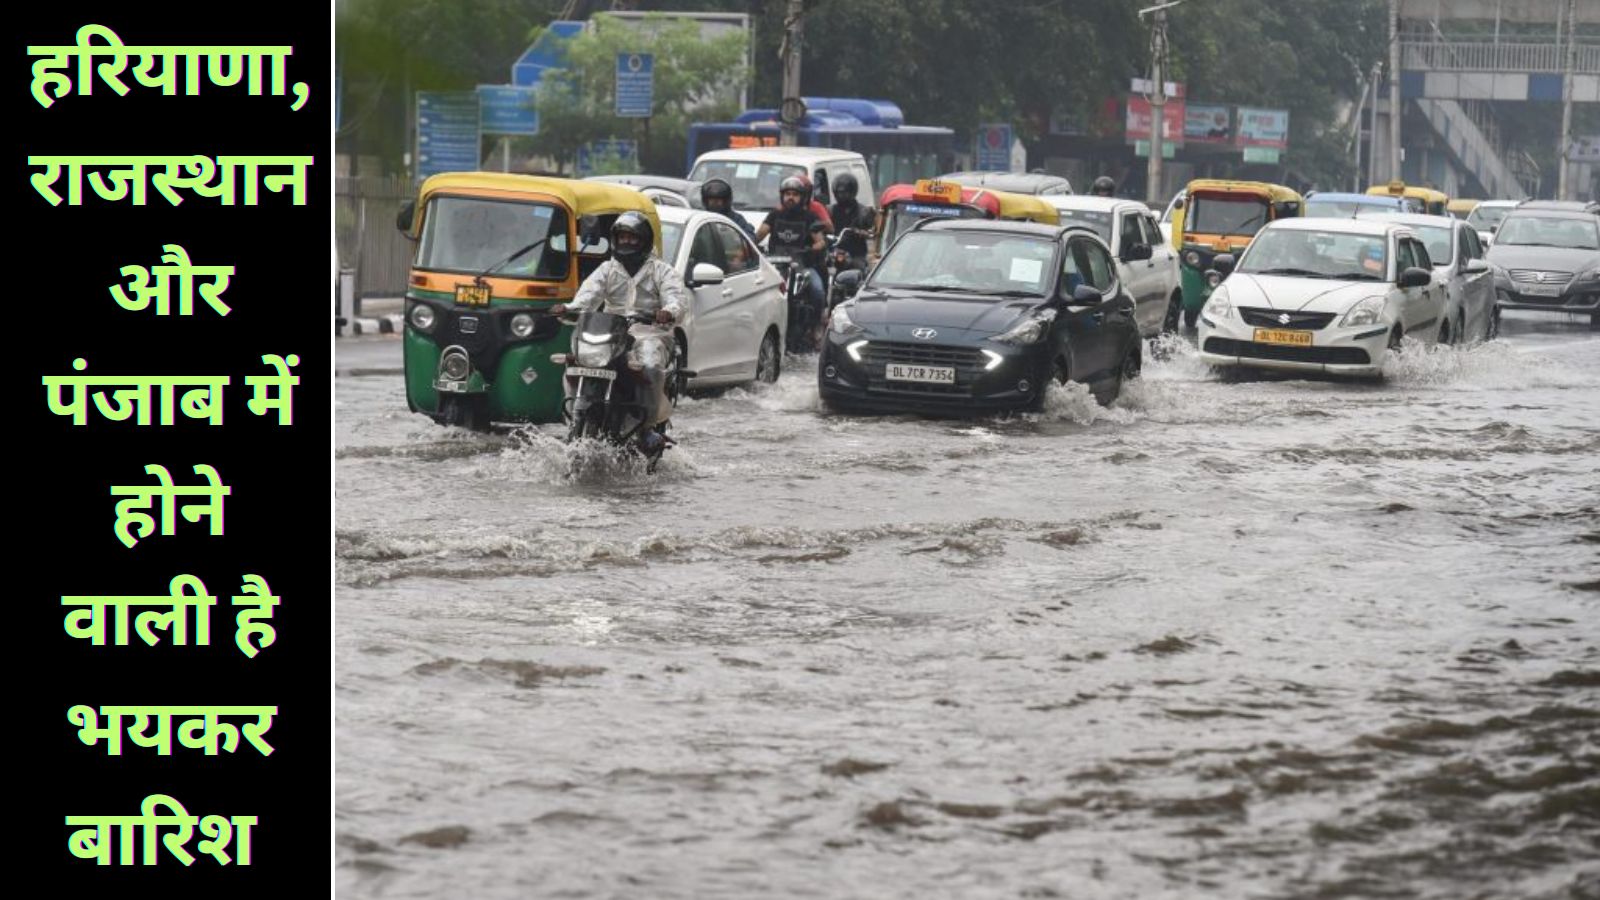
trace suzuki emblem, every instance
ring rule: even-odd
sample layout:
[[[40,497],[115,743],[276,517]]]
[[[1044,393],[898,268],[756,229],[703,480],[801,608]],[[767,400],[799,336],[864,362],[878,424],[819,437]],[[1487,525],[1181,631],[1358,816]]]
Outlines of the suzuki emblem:
[[[1550,274],[1543,272],[1538,272],[1535,279],[1541,284],[1550,280]]]
[[[1287,325],[1292,321],[1292,317],[1287,312],[1279,315],[1277,320],[1282,324]]]
[[[937,331],[932,328],[916,328],[911,333],[914,338],[924,340],[929,340],[937,336]]]

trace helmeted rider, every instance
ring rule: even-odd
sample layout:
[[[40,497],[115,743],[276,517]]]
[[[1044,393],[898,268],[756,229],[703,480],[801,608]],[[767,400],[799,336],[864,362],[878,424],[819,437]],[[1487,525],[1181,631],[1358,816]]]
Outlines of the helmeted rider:
[[[639,362],[650,389],[646,392],[647,416],[641,439],[648,451],[663,439],[652,427],[669,419],[671,410],[665,394],[665,370],[674,352],[674,336],[669,326],[683,318],[692,303],[683,279],[672,266],[653,255],[654,229],[647,217],[632,210],[618,216],[610,231],[612,256],[585,279],[570,303],[553,306],[551,312],[558,315],[568,311],[587,311],[597,309],[610,314],[654,313],[654,324],[632,323],[629,332],[634,342],[629,352],[630,360]]]
[[[1113,179],[1108,176],[1102,175],[1094,180],[1091,187],[1091,195],[1095,196],[1110,197],[1115,197],[1116,184]]]
[[[823,287],[819,269],[825,247],[824,235],[827,229],[823,222],[809,207],[805,201],[807,184],[800,176],[788,176],[779,185],[781,205],[770,212],[756,231],[756,243],[769,239],[767,252],[774,255],[789,256],[805,270],[807,295],[816,309],[821,310],[823,303]]]
[[[876,214],[872,208],[860,204],[857,200],[859,186],[855,175],[843,172],[833,182],[833,194],[836,201],[830,211],[831,217],[841,236],[834,250],[848,256],[848,262],[841,268],[852,268],[865,270],[868,251],[868,239],[876,224]],[[851,229],[847,235],[845,229]]]
[[[727,181],[719,178],[713,178],[706,181],[701,188],[702,206],[708,211],[719,214],[731,220],[753,239],[755,239],[755,227],[733,207],[733,189]]]
[[[828,208],[815,198],[813,183],[809,176],[802,173],[795,176],[803,186],[804,204],[823,222],[826,233],[831,234],[836,230]]]

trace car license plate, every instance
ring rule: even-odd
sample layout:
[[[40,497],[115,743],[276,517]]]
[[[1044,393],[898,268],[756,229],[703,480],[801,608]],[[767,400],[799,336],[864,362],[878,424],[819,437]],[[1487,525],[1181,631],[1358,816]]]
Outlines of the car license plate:
[[[458,305],[471,306],[488,306],[490,302],[490,290],[488,286],[466,285],[457,285],[455,291],[455,301]]]
[[[582,367],[575,366],[566,368],[565,373],[568,377],[588,377],[614,381],[617,372],[609,369]]]
[[[1520,292],[1529,296],[1550,297],[1554,297],[1559,296],[1564,286],[1555,285],[1527,284],[1517,286]]]
[[[1313,342],[1311,332],[1307,331],[1260,329],[1254,329],[1254,342],[1294,346],[1311,346]]]
[[[898,364],[888,364],[886,375],[887,379],[942,384],[955,384],[955,369],[951,367],[940,367],[918,366]]]

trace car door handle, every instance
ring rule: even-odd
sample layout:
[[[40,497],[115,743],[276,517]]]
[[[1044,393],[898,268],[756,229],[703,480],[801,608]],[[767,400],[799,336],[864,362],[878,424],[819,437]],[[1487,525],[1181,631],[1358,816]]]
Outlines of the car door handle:
[[[726,298],[732,296],[733,292],[731,288],[725,288],[720,291],[720,296]]]

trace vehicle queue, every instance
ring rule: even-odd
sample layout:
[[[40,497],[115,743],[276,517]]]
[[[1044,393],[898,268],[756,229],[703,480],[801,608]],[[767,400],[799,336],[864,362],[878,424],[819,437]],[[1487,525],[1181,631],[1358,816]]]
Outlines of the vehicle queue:
[[[1051,383],[1080,382],[1109,405],[1142,368],[1145,338],[1194,327],[1200,359],[1213,365],[1376,377],[1404,340],[1451,344],[1493,339],[1504,308],[1584,313],[1600,328],[1600,206],[1488,201],[1448,212],[1444,193],[1393,182],[1360,194],[1300,194],[1283,185],[1200,178],[1179,193],[1163,218],[1137,201],[1074,194],[1064,178],[964,172],[874,190],[861,154],[829,148],[758,147],[706,152],[684,180],[642,175],[583,180],[485,173],[440,174],[425,181],[397,224],[417,242],[405,310],[404,353],[408,405],[441,423],[483,428],[494,422],[570,422],[583,379],[628,378],[626,367],[603,375],[575,364],[588,337],[552,315],[611,254],[611,228],[624,213],[645,216],[653,253],[670,266],[691,299],[682,316],[660,327],[672,336],[671,391],[776,379],[783,365],[810,365],[788,350],[815,351],[820,399],[835,410],[963,414],[1038,409]],[[765,219],[781,186],[804,185],[808,207],[824,209],[840,177],[878,204],[859,260],[845,254],[780,256],[727,216],[703,208],[698,188],[716,181],[736,218]],[[804,317],[807,268],[823,269],[825,306]],[[833,230],[830,220],[807,213],[813,231]]]

